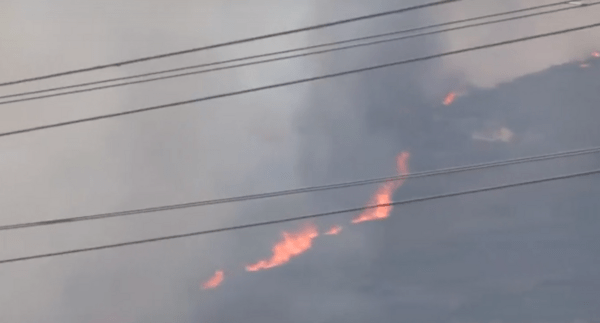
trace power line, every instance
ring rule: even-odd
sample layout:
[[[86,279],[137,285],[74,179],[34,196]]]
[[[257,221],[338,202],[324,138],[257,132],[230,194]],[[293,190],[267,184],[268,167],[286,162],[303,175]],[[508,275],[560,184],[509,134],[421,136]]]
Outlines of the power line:
[[[199,201],[188,203],[176,204],[147,208],[91,215],[66,218],[7,225],[0,226],[0,231],[19,229],[78,222],[128,216],[133,215],[189,208],[261,199],[278,197],[299,194],[367,185],[409,179],[419,178],[485,169],[531,162],[537,162],[559,158],[572,157],[596,153],[600,153],[600,147],[591,147],[593,148],[582,149],[506,160],[487,163],[483,163],[414,173],[412,174],[371,179],[316,186],[248,195],[218,199]]]
[[[429,60],[446,56],[506,45],[547,37],[593,28],[599,27],[600,23],[593,24],[541,34],[478,46],[421,57],[400,61],[351,70],[291,81],[237,91],[214,95],[183,101],[120,112],[56,123],[0,133],[0,137],[8,136],[43,130],[60,127],[112,118],[134,114],[167,108],[228,97],[251,93],[299,84],[354,74],[406,64]]]
[[[522,9],[509,11],[464,19],[443,23],[385,33],[320,44],[273,52],[219,61],[164,70],[130,76],[107,79],[39,90],[18,93],[0,96],[0,99],[5,99],[29,95],[45,93],[113,82],[164,74],[181,71],[214,66],[260,58],[325,47],[384,37],[424,30],[493,17],[506,15],[548,7],[566,4],[562,1],[557,3],[535,6]],[[0,102],[0,105],[35,100],[98,90],[156,81],[242,67],[295,58],[373,45],[442,33],[491,24],[509,21],[582,8],[584,6],[571,6],[563,8],[503,19],[446,29],[430,32],[366,43],[295,55],[234,65],[166,76],[144,80],[120,83],[111,85],[96,87],[80,90],[70,91],[21,99],[17,99]],[[600,2],[585,5],[591,6],[600,4]]]
[[[394,206],[428,201],[446,198],[504,189],[537,184],[592,175],[600,173],[600,169],[596,170],[541,179],[476,189],[451,193],[442,194],[396,202],[368,206],[322,213],[301,216],[283,219],[267,221],[221,228],[188,233],[184,234],[164,236],[156,238],[146,239],[121,243],[78,249],[74,249],[58,252],[41,254],[30,256],[0,260],[0,264],[10,263],[52,257],[71,254],[116,248],[149,243],[190,237],[257,227],[322,217],[340,214],[356,212],[374,208]]]
[[[159,59],[186,54],[233,45],[251,42],[265,39],[324,28],[365,20],[412,11],[449,3],[460,1],[461,0],[444,0],[442,1],[434,2],[393,10],[341,20],[295,29],[242,39],[205,46],[190,49],[150,56],[91,67],[77,69],[35,77],[1,83],[0,86],[4,86],[17,84],[81,73],[104,69],[113,67],[117,67]]]

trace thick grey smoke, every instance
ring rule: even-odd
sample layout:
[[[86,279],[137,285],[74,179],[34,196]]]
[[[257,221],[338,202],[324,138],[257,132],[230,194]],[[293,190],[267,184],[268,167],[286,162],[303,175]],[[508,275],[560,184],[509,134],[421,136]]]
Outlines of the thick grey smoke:
[[[8,138],[0,143],[2,223],[13,223],[192,201],[296,186],[293,177],[286,181],[282,174],[291,174],[295,146],[286,144],[291,131],[290,114],[303,103],[301,91],[283,89],[266,95],[257,95],[186,107],[130,118],[107,121]],[[7,80],[245,37],[311,23],[312,3],[298,4],[290,1],[273,4],[267,1],[233,7],[224,1],[167,3],[163,1],[98,2],[61,1],[50,4],[42,1],[3,1],[1,7],[2,69],[2,79]],[[194,309],[192,297],[206,297],[200,291],[199,284],[231,257],[225,241],[198,239],[154,246],[3,266],[0,274],[2,286],[0,320],[8,322],[107,322],[167,321]],[[291,75],[312,75],[310,62],[293,64],[276,64],[262,68],[251,68],[160,83],[4,106],[0,126],[5,130],[170,102],[280,81]],[[0,257],[4,258],[143,238],[221,226],[247,219],[237,218],[238,204],[63,226],[2,233]],[[294,37],[137,66],[29,85],[2,89],[3,94],[99,78],[111,77],[167,67],[174,67],[261,52],[266,48],[288,47],[306,43],[306,36]],[[260,20],[253,19],[258,15],[269,16]]]
[[[423,170],[598,145],[597,109],[600,62],[590,61],[590,68],[582,69],[577,62],[556,66],[589,56],[595,31],[476,53],[270,92],[1,140],[2,223],[78,215],[389,175],[395,172],[394,157],[401,151],[411,151],[411,171]],[[353,322],[402,320],[421,322],[570,322],[597,319],[599,253],[596,233],[600,225],[592,212],[598,208],[596,178],[396,208],[388,221],[351,226],[347,215],[315,222],[322,230],[337,222],[345,227],[340,237],[318,237],[312,250],[283,267],[256,273],[244,273],[243,265],[267,256],[280,231],[298,229],[302,223],[13,265],[0,267],[0,320],[10,322]],[[221,1],[169,4],[159,1],[47,2],[5,1],[0,7],[11,19],[0,19],[2,41],[12,46],[1,47],[3,80],[210,43],[414,4],[415,2],[370,1],[295,1],[232,3]],[[473,31],[412,40],[401,43],[201,77],[5,107],[0,126],[7,129],[156,104],[421,55],[590,22],[594,14],[580,12]],[[1,258],[141,238],[366,204],[376,187],[364,187],[345,191],[141,216],[123,219],[1,234]],[[99,76],[127,75],[142,70],[198,62],[389,30],[536,4],[540,1],[466,2],[460,4],[316,33],[95,74]],[[599,166],[598,158],[587,157],[523,167],[406,182],[393,197],[400,199],[576,171]],[[474,141],[472,134],[506,127],[515,134],[510,143]],[[212,292],[200,291],[199,284],[219,268],[227,271],[223,285]],[[440,104],[447,92],[458,89],[466,93],[449,106]]]

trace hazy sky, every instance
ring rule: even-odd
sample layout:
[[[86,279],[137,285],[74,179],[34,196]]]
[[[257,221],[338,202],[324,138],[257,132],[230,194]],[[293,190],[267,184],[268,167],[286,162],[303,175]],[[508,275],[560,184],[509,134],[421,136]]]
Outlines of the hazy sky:
[[[412,172],[599,145],[600,60],[591,59],[591,51],[600,49],[599,30],[593,30],[368,73],[109,120],[0,139],[0,223],[7,224],[132,209],[391,175],[395,174],[395,156],[404,150],[411,153],[409,164]],[[300,222],[180,240],[4,265],[0,266],[0,322],[147,322],[430,322],[591,322],[599,318],[600,272],[598,177],[587,178],[394,208],[389,220],[350,225],[351,213],[313,222],[322,232],[334,224],[345,226],[340,236],[316,238],[312,249],[281,267],[255,273],[244,272],[244,265],[269,256],[282,231],[296,231],[307,223]],[[254,0],[241,4],[235,1],[147,1],[3,0],[0,7],[0,81],[188,48],[416,4],[425,1],[292,1]],[[4,106],[0,106],[0,131],[155,105],[440,52],[596,22],[600,9],[596,7],[368,48],[166,81]],[[378,186],[368,186],[346,190],[134,216],[123,218],[0,233],[0,259],[159,236],[364,205]],[[464,0],[456,4],[319,31],[82,75],[0,89],[2,94],[200,63],[503,11],[552,1]],[[393,196],[397,200],[599,168],[600,158],[594,155],[524,166],[407,181]],[[515,134],[511,143],[475,141],[472,133],[496,131],[504,126]],[[201,290],[199,285],[219,269],[225,270],[225,282],[215,290]],[[451,106],[441,105],[448,91],[461,92]]]

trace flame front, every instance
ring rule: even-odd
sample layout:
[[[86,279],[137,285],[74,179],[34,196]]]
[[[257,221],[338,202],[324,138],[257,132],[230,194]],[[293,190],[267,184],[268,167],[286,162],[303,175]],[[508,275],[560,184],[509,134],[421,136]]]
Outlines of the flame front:
[[[405,180],[402,179],[397,181],[385,183],[377,190],[371,201],[370,205],[388,204],[392,202],[392,196],[395,190],[403,184]],[[359,223],[367,221],[379,220],[388,218],[393,206],[384,206],[375,208],[368,209],[352,220],[352,223]],[[397,170],[400,175],[409,175],[408,164],[408,159],[411,155],[407,152],[402,152],[397,158]]]
[[[257,263],[245,266],[247,271],[256,271],[268,269],[282,265],[290,261],[290,259],[303,253],[312,247],[312,240],[318,236],[318,230],[313,224],[296,233],[283,232],[283,240],[275,244],[272,250],[273,254],[271,258],[258,261]]]
[[[254,264],[246,265],[245,270],[251,272],[265,270],[286,264],[293,258],[302,254],[312,248],[313,240],[319,236],[319,231],[315,225],[308,225],[298,231],[290,233],[285,231],[282,234],[282,239],[272,247],[272,257],[261,260]],[[392,196],[395,190],[404,184],[405,178],[399,180],[386,182],[382,184],[371,199],[370,203],[377,204],[390,204],[392,201]],[[357,223],[388,218],[393,206],[385,206],[368,209],[352,220],[352,223]],[[397,156],[397,171],[399,175],[404,176],[409,175],[408,161],[411,153],[403,152]],[[221,285],[224,279],[224,271],[218,269],[212,277],[202,284],[202,289],[213,289]],[[323,234],[328,235],[337,235],[342,231],[342,227],[338,225],[334,225]]]
[[[342,227],[337,225],[332,227],[324,234],[327,235],[337,235],[342,231]]]
[[[202,288],[205,289],[213,289],[217,287],[223,282],[224,278],[224,272],[220,270],[216,271],[214,275],[208,280],[203,284]]]
[[[380,207],[368,209],[352,220],[352,223],[359,223],[363,222],[368,221],[378,220],[387,218],[392,209],[392,206],[387,206],[383,207]],[[387,204],[391,203],[391,196],[395,190],[398,185],[395,183],[386,183],[378,189],[373,198],[371,204]]]
[[[447,106],[452,104],[454,101],[456,97],[456,93],[455,92],[452,92],[448,93],[443,102],[443,104]]]

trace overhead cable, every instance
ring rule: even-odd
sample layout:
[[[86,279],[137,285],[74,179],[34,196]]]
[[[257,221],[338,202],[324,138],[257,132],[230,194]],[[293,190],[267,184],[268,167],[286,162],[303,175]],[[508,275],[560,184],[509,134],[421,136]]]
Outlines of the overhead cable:
[[[139,214],[144,214],[165,211],[245,201],[285,196],[306,193],[338,189],[411,179],[450,174],[519,164],[524,163],[537,162],[554,159],[600,153],[600,147],[589,148],[520,158],[500,161],[448,168],[414,173],[410,174],[332,184],[256,194],[225,198],[208,200],[146,208],[115,212],[65,218],[7,225],[0,226],[0,231],[12,230],[85,221],[122,217]]]
[[[0,96],[0,100],[36,94],[46,93],[114,82],[165,74],[182,71],[214,66],[266,57],[325,47],[409,33],[416,31],[430,29],[442,26],[456,24],[498,16],[507,15],[525,11],[529,11],[545,7],[561,5],[565,5],[564,1],[556,3],[543,5],[464,19],[432,25],[356,38],[332,42],[267,53],[208,63],[188,66],[128,76],[81,83],[45,89],[11,94]],[[240,64],[232,65],[152,78],[89,88],[12,100],[0,101],[0,105],[36,100],[112,88],[189,76],[218,71],[255,65],[332,52],[392,42],[465,29],[549,14],[570,10],[584,8],[580,6],[570,6],[563,8],[491,21],[434,31],[364,43],[299,54],[286,56]],[[599,2],[586,5],[590,6],[600,4]]]
[[[79,119],[51,124],[16,130],[0,133],[0,137],[3,137],[55,128],[124,116],[151,111],[185,105],[228,97],[268,90],[321,80],[370,71],[429,60],[452,55],[517,43],[578,31],[599,27],[600,23],[596,23],[587,25],[541,34],[477,46],[426,56],[356,69],[313,77],[300,79],[237,91],[208,96],[189,100],[176,102],[143,108]]]
[[[35,77],[0,83],[0,86],[5,86],[59,77],[69,75],[76,74],[138,63],[186,54],[212,49],[256,41],[276,37],[325,28],[365,20],[417,10],[444,4],[461,1],[459,0],[443,0],[414,6],[351,18],[295,29],[242,39],[189,49],[150,56],[107,64],[77,69]]]
[[[401,201],[355,208],[301,216],[275,220],[259,222],[222,228],[194,232],[126,242],[120,243],[103,245],[94,247],[73,249],[57,252],[34,255],[0,260],[0,264],[19,262],[65,255],[117,248],[136,245],[191,237],[209,234],[232,231],[263,226],[324,217],[340,214],[356,212],[382,207],[387,207],[429,201],[446,198],[454,197],[498,190],[538,184],[592,175],[600,173],[600,169],[596,170],[540,179],[509,184],[443,194],[424,197]]]

